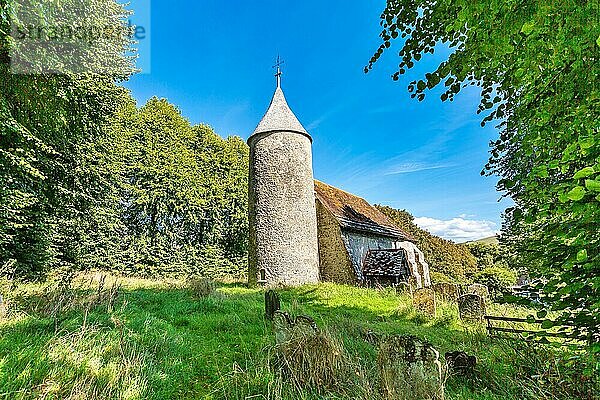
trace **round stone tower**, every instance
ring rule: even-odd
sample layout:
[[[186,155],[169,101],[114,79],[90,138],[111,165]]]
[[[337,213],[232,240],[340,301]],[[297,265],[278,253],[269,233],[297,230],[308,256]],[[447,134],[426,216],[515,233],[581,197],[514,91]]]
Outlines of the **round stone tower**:
[[[280,85],[281,71],[277,70],[277,87],[268,109],[252,135],[247,139],[250,150],[249,186],[249,273],[248,278],[250,284],[260,283],[269,286],[292,286],[319,282],[317,228],[312,161],[312,139],[288,106]]]

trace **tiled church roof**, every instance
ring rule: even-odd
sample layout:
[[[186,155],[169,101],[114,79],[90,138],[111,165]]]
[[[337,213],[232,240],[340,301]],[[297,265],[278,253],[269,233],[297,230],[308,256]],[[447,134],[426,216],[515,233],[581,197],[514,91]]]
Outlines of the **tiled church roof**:
[[[337,219],[342,227],[352,230],[379,235],[397,238],[403,240],[415,241],[413,237],[399,228],[386,216],[366,201],[366,200],[319,181],[315,180],[315,190],[317,198]]]

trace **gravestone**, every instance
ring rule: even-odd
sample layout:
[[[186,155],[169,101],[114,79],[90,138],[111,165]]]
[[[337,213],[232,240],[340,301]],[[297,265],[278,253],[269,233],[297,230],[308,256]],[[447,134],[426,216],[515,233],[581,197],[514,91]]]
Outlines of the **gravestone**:
[[[423,289],[418,289],[413,292],[413,307],[420,312],[431,316],[435,316],[436,309],[435,296],[434,291],[430,288],[421,288]]]
[[[412,296],[412,287],[410,283],[406,282],[401,282],[396,285],[396,292],[398,295],[405,294],[411,294]]]
[[[483,298],[477,294],[473,294],[469,293],[459,297],[458,302],[459,314],[461,319],[469,321],[482,320],[486,312],[485,302]]]
[[[468,286],[467,286],[465,294],[475,294],[483,298],[484,299],[488,299],[489,297],[489,291],[487,287],[487,286],[480,284],[475,283]]]
[[[273,320],[274,314],[276,311],[280,310],[280,298],[278,293],[273,290],[269,290],[265,292],[265,318],[271,321]]]
[[[315,322],[310,316],[300,315],[294,318],[290,316],[287,312],[275,311],[273,317],[274,328],[276,339],[276,343],[280,344],[296,338],[304,337],[316,334],[318,332],[318,328]]]
[[[463,351],[445,352],[445,359],[448,365],[449,369],[453,374],[463,376],[469,376],[473,374],[475,366],[477,361],[475,356],[471,356]]]
[[[456,284],[441,282],[443,283],[437,283],[432,286],[432,288],[437,296],[441,299],[448,301],[456,301],[459,296],[459,288]]]
[[[377,361],[379,371],[382,378],[382,386],[387,398],[405,398],[402,393],[418,391],[421,393],[426,392],[431,394],[431,398],[438,398],[443,395],[444,385],[442,373],[442,366],[439,360],[439,352],[429,343],[414,336],[406,335],[395,335],[390,337],[386,337],[381,340],[379,345]]]

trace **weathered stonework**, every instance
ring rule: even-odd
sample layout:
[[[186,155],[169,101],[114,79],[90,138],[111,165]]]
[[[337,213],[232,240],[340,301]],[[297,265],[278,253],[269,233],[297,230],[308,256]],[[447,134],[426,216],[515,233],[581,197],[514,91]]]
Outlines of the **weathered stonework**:
[[[278,87],[267,112],[248,142],[250,149],[249,192],[249,284],[259,283],[269,286],[294,285],[319,282],[319,273],[316,214],[312,165],[311,138],[294,116],[287,104],[280,88]]]
[[[357,282],[355,272],[342,239],[341,228],[335,217],[327,210],[318,199],[316,203],[319,252],[319,257],[321,280],[342,283],[347,283],[352,284]]]
[[[429,272],[429,267],[424,258],[423,254],[414,243],[406,241],[401,242],[396,242],[396,248],[401,248],[406,251],[408,262],[412,269],[412,274],[416,288],[431,287],[431,282]]]

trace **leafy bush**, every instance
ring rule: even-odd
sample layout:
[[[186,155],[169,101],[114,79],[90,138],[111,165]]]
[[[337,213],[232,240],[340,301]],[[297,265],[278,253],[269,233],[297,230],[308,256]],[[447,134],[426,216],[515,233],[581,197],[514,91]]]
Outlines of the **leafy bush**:
[[[430,271],[430,276],[432,283],[456,283],[455,280],[442,273],[435,271],[431,272]]]
[[[600,368],[595,357],[589,352],[580,352],[567,351],[565,347],[553,347],[552,345],[529,341],[508,339],[497,342],[502,345],[507,362],[513,367],[514,381],[519,383],[523,393],[535,398],[543,398],[593,400],[597,399],[597,395],[600,391],[600,381],[599,377]],[[493,381],[495,385],[502,387],[506,382]]]
[[[515,271],[508,268],[497,267],[488,267],[479,272],[474,275],[474,279],[476,283],[480,283],[486,285],[492,295],[498,295],[503,292],[509,287],[515,284],[517,280],[517,275]]]
[[[422,102],[427,93],[441,93],[433,88],[442,88],[441,101],[451,101],[465,88],[476,85],[481,89],[477,113],[483,113],[482,125],[497,122],[498,138],[490,142],[490,160],[481,173],[500,177],[497,188],[515,203],[505,211],[501,239],[515,257],[519,267],[526,268],[532,276],[539,279],[543,302],[562,312],[557,317],[561,324],[577,326],[572,337],[589,342],[596,353],[600,355],[599,308],[600,285],[596,284],[600,262],[600,157],[600,131],[598,127],[600,74],[600,41],[598,35],[599,10],[597,1],[545,1],[524,0],[515,3],[480,0],[428,0],[406,1],[388,0],[381,17],[381,43],[365,68],[367,73],[389,48],[401,58],[393,79],[398,80],[412,68],[425,72],[416,66],[442,42],[454,50],[424,74],[424,79],[407,81],[410,96]],[[391,44],[392,40],[401,41],[401,50]]]

